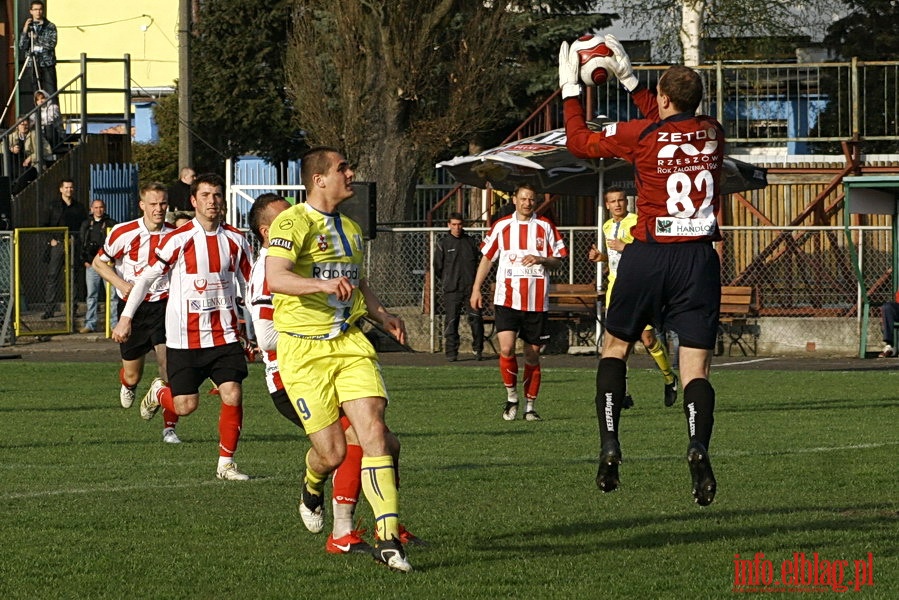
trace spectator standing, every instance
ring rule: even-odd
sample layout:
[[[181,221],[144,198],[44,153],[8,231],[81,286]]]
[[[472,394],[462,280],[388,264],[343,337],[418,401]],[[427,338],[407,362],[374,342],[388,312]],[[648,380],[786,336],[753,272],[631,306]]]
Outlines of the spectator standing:
[[[80,248],[79,239],[80,227],[86,216],[85,211],[75,200],[75,185],[72,179],[63,179],[59,187],[59,199],[52,202],[45,212],[41,223],[41,227],[68,227],[72,248]],[[64,270],[65,252],[64,239],[61,234],[53,233],[49,241],[49,245],[44,256],[48,265],[45,286],[44,300],[46,304],[46,309],[41,318],[48,319],[54,317],[57,300],[57,293]],[[72,260],[77,265],[81,265],[79,253],[72,252]],[[73,269],[76,283],[81,277],[81,268]]]
[[[116,313],[120,315],[139,275],[158,261],[155,251],[165,235],[175,229],[165,219],[167,206],[165,187],[162,183],[152,182],[141,187],[139,203],[143,215],[137,219],[116,225],[107,237],[101,249],[93,258],[93,267],[101,277],[115,287],[118,298]],[[136,389],[142,377],[147,353],[154,349],[160,379],[167,380],[167,360],[165,344],[166,326],[165,320],[169,291],[169,277],[163,276],[148,290],[134,316],[129,338],[119,344],[122,366],[120,370],[120,403],[123,408],[130,408],[133,404]],[[167,443],[181,443],[174,429],[179,419],[174,411],[163,409],[163,441]]]
[[[45,18],[45,6],[43,0],[35,0],[30,3],[29,17],[25,22],[19,40],[19,51],[29,59],[33,59],[33,64],[27,69],[32,78],[32,90],[45,90],[50,96],[57,91],[56,57],[55,50],[57,43],[57,29],[55,25]]]
[[[484,326],[482,311],[473,309],[468,301],[470,297],[480,255],[477,242],[463,230],[463,216],[458,212],[450,214],[448,224],[450,234],[440,239],[436,245],[433,265],[435,281],[441,281],[443,290],[443,300],[446,320],[444,333],[446,359],[452,362],[457,360],[460,343],[459,326],[462,313],[466,313],[472,336],[472,348],[478,361],[483,360]]]
[[[185,167],[180,170],[179,179],[169,186],[168,193],[169,211],[173,213],[178,212],[189,212],[191,219],[193,209],[190,198],[191,196],[191,186],[195,179],[195,171],[190,167]],[[174,216],[169,217],[170,222],[174,222]]]
[[[97,320],[98,306],[102,284],[102,278],[92,266],[93,260],[105,242],[108,230],[116,225],[116,221],[106,215],[104,200],[96,199],[91,202],[90,210],[91,216],[82,223],[79,233],[81,244],[81,260],[85,270],[86,300],[86,310],[84,324],[78,331],[83,334],[94,332],[97,327]],[[117,320],[117,311],[112,306],[110,318],[111,327],[115,327]]]
[[[160,378],[155,379],[140,405],[141,417],[149,421],[161,407],[182,416],[190,414],[199,407],[199,385],[209,377],[218,388],[221,401],[219,421],[219,454],[216,477],[223,480],[244,481],[251,478],[238,470],[233,458],[237,448],[243,421],[242,384],[248,373],[245,355],[239,335],[238,298],[244,298],[251,267],[249,243],[239,230],[222,222],[224,217],[224,179],[212,173],[198,176],[192,186],[191,200],[196,212],[194,219],[166,236],[155,249],[156,263],[147,266],[135,282],[112,336],[119,343],[128,341],[132,331],[132,320],[146,294],[160,278],[170,275],[170,301],[166,308],[166,349],[168,385]]]
[[[597,133],[587,128],[580,96],[577,44],[562,43],[559,56],[559,74],[568,150],[578,158],[622,158],[635,165],[637,193],[637,222],[632,231],[634,241],[622,252],[614,292],[606,316],[606,330],[596,377],[596,405],[601,445],[596,483],[604,493],[618,489],[621,455],[618,424],[626,388],[627,358],[648,322],[678,332],[684,410],[689,438],[686,454],[695,502],[703,507],[713,502],[717,487],[708,451],[714,422],[715,392],[709,380],[711,356],[717,338],[721,288],[721,266],[712,242],[722,239],[717,220],[720,209],[725,137],[722,125],[712,117],[695,114],[702,100],[704,85],[698,73],[683,65],[671,66],[660,75],[655,95],[640,85],[621,43],[613,35],[605,35],[605,44],[613,53],[604,66],[617,77],[644,118],[609,124]]]
[[[500,347],[499,366],[508,397],[501,417],[508,421],[514,420],[518,413],[519,398],[517,392],[518,364],[515,350],[516,340],[520,337],[524,343],[524,390],[526,401],[525,420],[540,422],[541,418],[534,408],[541,382],[540,349],[549,339],[547,328],[547,313],[549,306],[549,271],[557,269],[568,253],[560,234],[548,219],[536,215],[536,192],[532,186],[526,184],[518,187],[513,194],[514,213],[496,221],[481,246],[482,256],[473,285],[469,303],[473,310],[483,309],[482,287],[494,261],[498,261],[497,276],[494,298],[495,327]]]

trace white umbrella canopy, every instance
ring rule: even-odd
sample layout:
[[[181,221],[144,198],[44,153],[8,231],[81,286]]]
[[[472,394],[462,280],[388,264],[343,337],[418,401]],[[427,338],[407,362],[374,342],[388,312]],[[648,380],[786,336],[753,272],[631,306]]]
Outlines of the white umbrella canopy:
[[[610,185],[622,187],[631,194],[635,193],[633,166],[625,160],[578,159],[567,150],[565,130],[560,128],[502,145],[471,156],[460,156],[437,164],[437,168],[445,168],[458,182],[481,188],[491,187],[505,191],[513,191],[516,186],[525,183],[533,185],[538,193],[584,196],[599,196],[604,188]],[[766,170],[725,156],[721,193],[725,194],[763,188],[767,185]],[[592,122],[587,125],[596,130],[603,126]]]

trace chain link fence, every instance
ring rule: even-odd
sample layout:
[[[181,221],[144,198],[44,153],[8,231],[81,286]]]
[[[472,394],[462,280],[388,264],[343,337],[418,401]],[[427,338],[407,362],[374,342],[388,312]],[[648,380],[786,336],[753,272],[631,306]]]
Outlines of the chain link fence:
[[[1,231],[0,236],[0,347],[11,345],[15,342],[13,288],[14,284],[13,271],[13,234],[9,231]]]
[[[888,226],[818,227],[723,227],[724,239],[718,246],[722,259],[722,280],[725,285],[751,286],[756,292],[759,314],[754,330],[761,356],[811,351],[853,356],[858,348],[880,348],[880,305],[894,299],[892,268],[893,228]],[[441,288],[433,283],[431,266],[436,243],[449,232],[444,227],[383,230],[368,244],[366,271],[381,300],[404,317],[409,330],[411,346],[417,350],[435,352],[442,351],[443,312]],[[71,268],[64,268],[57,275],[53,302],[46,300],[52,274],[44,258],[52,230],[24,229],[0,234],[0,345],[10,345],[17,335],[46,335],[71,332]],[[599,242],[595,227],[560,227],[570,255],[550,277],[555,283],[595,284],[600,271],[586,256],[591,245]],[[465,323],[460,328],[463,348],[471,342]],[[467,232],[480,241],[487,230],[475,227]],[[52,317],[43,318],[49,308],[55,309]],[[19,269],[14,267],[18,255]]]
[[[880,305],[892,299],[892,229],[885,226],[852,227],[848,230],[842,227],[824,226],[820,227],[724,227],[724,240],[718,246],[722,259],[722,282],[726,285],[752,286],[758,299],[758,318],[752,324],[759,354],[775,355],[810,351],[851,356],[859,346],[859,330],[865,324],[864,346],[877,347],[880,343]],[[431,267],[435,245],[448,231],[444,228],[403,228],[379,232],[379,237],[370,243],[367,270],[370,281],[384,303],[402,314],[407,324],[413,348],[434,352],[442,350],[443,309],[440,286],[432,281]],[[597,283],[598,267],[586,258],[590,246],[598,242],[596,227],[559,227],[570,255],[551,276],[554,283]],[[486,230],[477,228],[467,232],[480,241]],[[464,324],[460,328],[463,348],[470,340]],[[864,319],[864,299],[870,303],[869,319]],[[857,282],[861,275],[868,298]]]

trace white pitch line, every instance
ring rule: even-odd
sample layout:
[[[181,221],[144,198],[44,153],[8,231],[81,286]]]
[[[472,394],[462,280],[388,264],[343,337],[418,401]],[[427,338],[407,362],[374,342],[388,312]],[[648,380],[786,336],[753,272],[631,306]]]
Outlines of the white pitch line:
[[[67,488],[34,492],[12,493],[0,495],[0,500],[10,500],[67,495],[98,493],[113,493],[133,491],[142,491],[152,489],[172,489],[193,487],[220,484],[220,482],[211,480],[199,482],[150,485],[141,485],[110,487],[101,486],[93,488]]]
[[[729,366],[737,366],[750,364],[770,361],[772,360],[776,360],[776,357],[772,357],[770,358],[761,358],[752,360],[736,362],[726,363],[714,363],[713,366],[714,368]]]
[[[778,456],[794,454],[800,454],[834,452],[849,450],[860,450],[873,449],[892,446],[899,446],[899,441],[857,444],[833,447],[790,448],[779,450],[774,450],[761,452],[757,450],[746,451],[742,450],[737,450],[716,452],[713,447],[711,454],[713,458],[718,457],[731,458],[762,455],[771,456]],[[651,461],[675,459],[681,459],[682,455],[655,455],[654,456],[627,454],[626,459],[637,461]],[[589,456],[586,460],[595,460],[595,456]]]

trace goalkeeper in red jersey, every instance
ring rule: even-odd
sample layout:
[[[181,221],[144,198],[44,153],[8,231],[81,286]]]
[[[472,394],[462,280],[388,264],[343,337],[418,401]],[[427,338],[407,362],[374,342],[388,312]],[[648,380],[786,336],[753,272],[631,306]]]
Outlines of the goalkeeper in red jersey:
[[[723,127],[714,118],[695,114],[703,97],[703,83],[698,73],[685,66],[672,66],[661,75],[655,95],[639,83],[624,49],[614,36],[607,35],[604,42],[614,55],[607,58],[606,67],[627,91],[645,118],[609,124],[600,132],[588,129],[580,99],[577,44],[562,43],[559,56],[559,78],[563,100],[568,149],[578,158],[623,158],[635,165],[638,221],[631,231],[635,240],[622,251],[615,288],[606,316],[606,330],[596,380],[596,404],[601,442],[597,487],[608,493],[619,486],[619,466],[622,456],[619,440],[619,419],[625,392],[626,360],[647,323],[677,332],[680,342],[679,364],[683,386],[683,404],[689,431],[687,457],[695,502],[704,506],[713,502],[717,486],[708,452],[712,432],[715,393],[709,381],[711,353],[716,340],[720,303],[720,262],[712,243],[721,239],[717,218],[720,208],[720,189],[725,143]]]

